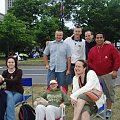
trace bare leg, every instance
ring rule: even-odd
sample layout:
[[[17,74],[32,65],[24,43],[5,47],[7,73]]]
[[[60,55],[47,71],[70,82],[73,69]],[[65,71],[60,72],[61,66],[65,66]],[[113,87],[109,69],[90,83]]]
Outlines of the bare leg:
[[[110,100],[107,100],[107,109],[111,109],[112,103]]]
[[[84,111],[86,112],[83,112],[81,116],[81,120],[90,120],[90,115],[88,111]]]
[[[78,99],[76,105],[74,107],[74,115],[73,120],[79,120],[80,115],[83,108],[86,102],[86,101],[82,99]]]

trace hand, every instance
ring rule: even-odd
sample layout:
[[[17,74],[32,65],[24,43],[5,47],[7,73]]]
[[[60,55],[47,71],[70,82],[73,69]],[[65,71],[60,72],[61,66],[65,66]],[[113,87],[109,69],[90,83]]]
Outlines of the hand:
[[[60,108],[63,108],[64,107],[64,103],[61,103],[60,106]]]
[[[1,76],[3,75],[0,75],[0,82],[1,84],[4,80],[5,79]]]
[[[71,99],[71,103],[73,107],[76,105],[77,101],[73,99]]]
[[[48,45],[50,41],[46,41],[46,47]]]
[[[46,65],[45,68],[48,69],[51,67],[48,65]]]
[[[2,83],[2,79],[0,77],[0,83]]]
[[[66,72],[66,76],[70,74],[70,71],[68,69]]]
[[[112,74],[112,79],[116,79],[117,77],[117,71],[113,71]]]
[[[79,77],[80,76],[77,72],[76,68],[74,68],[75,76]]]
[[[105,44],[111,44],[111,42],[106,40],[104,43]]]

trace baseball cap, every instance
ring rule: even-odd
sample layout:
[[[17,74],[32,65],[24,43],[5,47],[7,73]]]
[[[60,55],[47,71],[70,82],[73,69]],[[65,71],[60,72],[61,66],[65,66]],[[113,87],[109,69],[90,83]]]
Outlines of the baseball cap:
[[[49,84],[51,84],[49,85],[53,84],[58,82],[55,80],[51,80]]]

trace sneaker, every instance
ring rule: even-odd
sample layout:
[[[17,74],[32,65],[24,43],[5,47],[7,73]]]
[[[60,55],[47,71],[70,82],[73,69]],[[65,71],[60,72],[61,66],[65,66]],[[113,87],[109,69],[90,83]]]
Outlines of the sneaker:
[[[106,119],[108,119],[112,116],[112,112],[109,110],[107,110],[106,113]]]

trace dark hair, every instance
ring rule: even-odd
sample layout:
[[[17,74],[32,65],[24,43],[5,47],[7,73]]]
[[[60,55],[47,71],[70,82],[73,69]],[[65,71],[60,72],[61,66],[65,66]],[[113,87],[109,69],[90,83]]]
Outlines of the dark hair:
[[[86,68],[85,73],[84,81],[83,85],[85,85],[87,81],[86,78],[87,78],[88,66],[86,61],[81,59],[76,61],[77,62],[78,61],[83,63],[83,67]],[[79,79],[80,79],[80,78],[79,77]]]
[[[105,38],[105,34],[103,32],[99,32],[95,34],[95,39],[97,34],[102,34],[103,36],[103,38]]]
[[[81,60],[78,60],[75,62],[79,61],[83,63],[83,67],[85,68],[86,67],[87,69],[88,66],[85,60],[79,59]]]
[[[7,63],[9,59],[13,59],[15,63],[15,68],[18,68],[17,63],[17,59],[15,57],[11,56],[9,56],[6,60],[6,65],[8,68]]]
[[[81,28],[80,25],[76,24],[75,27],[76,28]]]
[[[92,31],[90,30],[86,31],[85,30],[85,34],[87,32],[90,32],[92,36],[93,35],[94,35]]]

